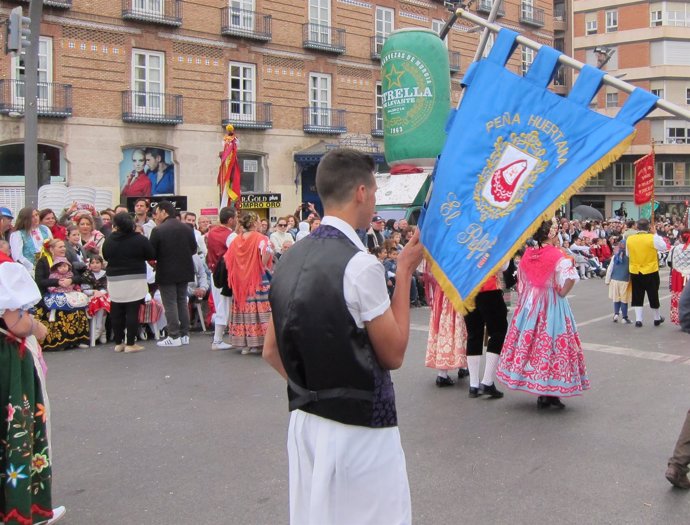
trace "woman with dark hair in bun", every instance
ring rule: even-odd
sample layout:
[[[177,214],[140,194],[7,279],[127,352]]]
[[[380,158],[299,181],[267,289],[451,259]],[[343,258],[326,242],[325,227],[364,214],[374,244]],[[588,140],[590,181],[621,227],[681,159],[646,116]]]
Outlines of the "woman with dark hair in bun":
[[[567,257],[556,245],[558,241],[558,224],[553,221],[544,221],[534,235],[535,247],[527,248],[518,266],[518,302],[502,349],[497,375],[498,379],[511,389],[525,391],[539,396],[537,402],[538,408],[566,408],[559,398],[579,395],[590,386],[581,345],[572,311],[566,296],[579,278],[571,258]]]

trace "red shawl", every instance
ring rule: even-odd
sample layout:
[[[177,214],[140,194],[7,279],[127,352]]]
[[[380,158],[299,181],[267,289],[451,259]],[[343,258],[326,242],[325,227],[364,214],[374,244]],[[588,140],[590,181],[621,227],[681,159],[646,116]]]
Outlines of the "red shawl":
[[[259,245],[262,240],[268,242],[268,238],[259,232],[253,231],[246,237],[241,235],[234,239],[224,256],[226,266],[228,274],[228,286],[232,289],[233,301],[237,301],[239,305],[244,305],[248,297],[253,297],[260,286],[266,269],[263,264]],[[268,268],[272,266],[273,261],[269,260]]]
[[[14,262],[14,260],[9,256],[3,252],[0,252],[0,264],[7,262]]]
[[[549,279],[554,275],[556,266],[559,260],[565,256],[560,249],[550,245],[545,245],[540,248],[528,248],[521,259],[520,264],[520,271],[532,287],[544,288]]]

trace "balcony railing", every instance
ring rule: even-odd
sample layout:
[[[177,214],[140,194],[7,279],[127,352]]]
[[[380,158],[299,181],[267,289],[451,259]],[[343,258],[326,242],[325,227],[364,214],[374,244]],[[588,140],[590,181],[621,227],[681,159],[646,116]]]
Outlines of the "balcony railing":
[[[162,93],[135,91],[124,91],[122,94],[122,120],[126,122],[147,123],[169,125],[181,124],[183,121],[182,102],[182,96]]]
[[[262,14],[252,11],[244,10],[231,7],[225,7],[222,11],[221,34],[227,36],[232,36],[246,38],[268,42],[272,37],[272,16]]]
[[[370,41],[371,57],[374,60],[380,60],[383,46],[387,37],[382,35],[378,35],[370,37]]]
[[[539,27],[544,27],[544,10],[539,8],[534,7],[530,3],[522,2],[521,6],[520,15],[520,22],[523,23]]]
[[[497,16],[505,16],[505,8],[503,2],[503,0],[479,0],[476,8],[477,12],[488,14],[490,13],[493,5],[493,1],[500,1],[501,3],[498,9]]]
[[[556,3],[558,4],[554,4],[554,19],[560,21],[565,22],[566,20],[566,13],[565,4],[563,3]]]
[[[122,19],[141,21],[170,26],[178,27],[182,25],[182,0],[122,0]]]
[[[383,124],[383,117],[382,112],[378,112],[370,115],[371,123],[371,135],[374,137],[384,137]]]
[[[37,112],[40,117],[66,118],[72,116],[72,86],[67,84],[49,83],[39,82],[37,94]],[[25,110],[25,96],[26,90],[25,81],[1,79],[0,84],[0,114],[8,114],[12,113],[23,114]]]
[[[335,53],[340,54],[345,53],[345,30],[325,25],[312,23],[307,23],[303,25],[303,46],[304,48]]]
[[[223,116],[222,125],[232,124],[235,128],[254,129],[272,129],[272,104],[252,101],[239,101],[227,99],[222,101],[221,113]]]
[[[460,52],[450,51],[449,54],[449,64],[451,73],[456,73],[460,71],[461,63],[461,56]]]
[[[345,110],[339,110],[327,108],[307,107],[303,109],[303,130],[305,133],[336,134],[347,133],[347,128],[345,122]]]
[[[43,5],[46,6],[65,9],[68,9],[72,7],[72,0],[43,0]],[[30,4],[29,0],[14,0],[19,3]]]

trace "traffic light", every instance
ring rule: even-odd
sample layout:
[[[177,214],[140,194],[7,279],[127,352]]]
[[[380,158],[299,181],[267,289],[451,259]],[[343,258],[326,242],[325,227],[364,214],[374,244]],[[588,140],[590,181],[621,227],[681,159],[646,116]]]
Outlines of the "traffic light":
[[[28,17],[24,17],[22,13],[22,7],[18,6],[12,10],[6,24],[6,39],[5,54],[11,53],[20,54],[30,46],[30,38],[31,32],[29,26],[31,19]]]

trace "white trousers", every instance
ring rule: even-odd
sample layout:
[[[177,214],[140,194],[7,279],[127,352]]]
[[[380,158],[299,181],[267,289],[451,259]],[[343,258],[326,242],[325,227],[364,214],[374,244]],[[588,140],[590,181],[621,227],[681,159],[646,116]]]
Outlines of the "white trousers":
[[[212,284],[211,285],[211,291],[213,299],[215,311],[213,319],[215,325],[228,326],[231,310],[231,304],[232,298],[221,294],[221,289]]]
[[[289,462],[290,525],[409,525],[411,521],[411,504],[405,459],[397,426],[377,429],[343,424],[298,410],[291,412],[287,443]]]

